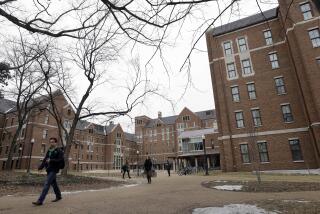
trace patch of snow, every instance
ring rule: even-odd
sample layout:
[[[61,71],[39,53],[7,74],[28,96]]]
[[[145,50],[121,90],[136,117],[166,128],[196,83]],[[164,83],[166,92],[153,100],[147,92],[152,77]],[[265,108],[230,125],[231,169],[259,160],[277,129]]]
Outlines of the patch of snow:
[[[225,183],[229,181],[217,180],[213,182],[221,183]]]
[[[227,190],[231,191],[236,190],[240,190],[242,189],[242,185],[222,185],[220,186],[216,186],[212,187],[215,189],[222,190]]]
[[[260,171],[264,173],[279,174],[307,174],[320,175],[320,168],[318,169],[311,169],[307,170],[309,169],[297,170],[276,170],[264,171]]]
[[[130,185],[125,185],[117,187],[113,187],[101,189],[82,190],[74,191],[66,191],[61,193],[65,195],[72,194],[76,194],[86,192],[98,192],[112,189],[117,188],[127,188],[131,187],[138,186],[138,184],[128,184]]]
[[[229,204],[231,205],[226,205],[223,207],[213,207],[201,208],[197,208],[193,210],[192,214],[241,214],[278,214],[275,212],[270,212],[263,209],[257,207],[253,205],[243,204]]]
[[[286,202],[291,203],[289,202],[298,203],[309,203],[310,201],[294,200],[283,200],[283,202]]]

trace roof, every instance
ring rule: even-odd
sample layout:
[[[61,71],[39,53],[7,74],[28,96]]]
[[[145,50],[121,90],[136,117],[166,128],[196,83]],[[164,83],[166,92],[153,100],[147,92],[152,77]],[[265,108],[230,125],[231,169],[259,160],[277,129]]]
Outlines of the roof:
[[[112,130],[118,125],[111,123],[113,124],[110,124],[106,126],[105,127],[106,134],[110,134],[108,133],[112,132]]]
[[[177,137],[182,138],[191,138],[202,137],[204,135],[209,134],[213,134],[215,132],[214,128],[209,128],[208,129],[204,129],[194,130],[180,132],[182,133]]]
[[[178,117],[178,115],[173,115],[175,116],[163,117],[154,119],[150,119],[146,124],[145,127],[147,128],[151,128],[156,126],[158,122],[158,120],[162,121],[163,123],[167,125],[174,124],[176,120]],[[197,112],[195,112],[195,116],[196,115],[202,120],[210,119],[214,119],[216,118],[216,114],[214,109],[213,111],[212,109],[210,110],[203,111]]]
[[[0,115],[1,113],[3,114],[7,112],[11,109],[14,108],[16,103],[14,101],[3,98],[0,98]]]
[[[278,17],[278,7],[263,12],[261,13],[255,14],[253,15],[228,24],[223,25],[212,29],[212,34],[213,36],[217,36],[230,32],[246,27],[262,22]]]
[[[136,142],[136,139],[135,134],[124,132],[125,136],[125,139],[133,142]]]
[[[92,123],[84,120],[79,120],[76,126],[77,131],[78,130],[83,130],[88,129],[89,126],[92,125],[95,133],[102,135],[105,135],[105,130],[104,126]]]
[[[214,119],[216,118],[216,114],[215,110],[207,110],[205,111],[195,112],[196,115],[202,120],[210,119]]]

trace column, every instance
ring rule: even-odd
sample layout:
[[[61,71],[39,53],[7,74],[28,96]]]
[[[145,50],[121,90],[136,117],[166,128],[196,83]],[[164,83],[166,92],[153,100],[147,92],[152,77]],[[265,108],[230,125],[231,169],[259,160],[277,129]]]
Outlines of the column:
[[[198,170],[198,162],[197,157],[195,157],[195,161],[196,173]]]

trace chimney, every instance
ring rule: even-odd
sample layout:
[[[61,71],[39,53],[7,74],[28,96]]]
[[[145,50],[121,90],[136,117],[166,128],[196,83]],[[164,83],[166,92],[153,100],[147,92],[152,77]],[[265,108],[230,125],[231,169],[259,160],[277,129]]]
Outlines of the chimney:
[[[158,118],[161,118],[162,116],[162,112],[160,111],[158,111]]]

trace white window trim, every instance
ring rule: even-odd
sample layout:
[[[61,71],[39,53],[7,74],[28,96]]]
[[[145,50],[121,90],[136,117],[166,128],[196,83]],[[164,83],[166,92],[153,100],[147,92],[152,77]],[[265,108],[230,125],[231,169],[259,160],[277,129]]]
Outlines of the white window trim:
[[[283,76],[275,76],[277,77],[273,77],[273,79],[284,78]]]
[[[236,40],[237,45],[238,53],[243,53],[248,52],[249,51],[249,47],[248,43],[247,36],[239,36],[241,37],[237,37]],[[246,49],[247,47],[246,51],[242,51],[242,52],[240,50],[240,46],[238,41],[240,40],[238,39],[241,39],[244,38],[246,42]]]
[[[281,103],[280,106],[286,105],[290,105],[290,103]]]
[[[238,79],[239,77],[237,70],[236,62],[234,60],[233,62],[227,63],[225,63],[226,70],[227,80],[231,81],[232,80]],[[231,78],[229,77],[228,64],[230,64],[233,63],[234,65],[236,76]]]
[[[256,84],[255,83],[254,81],[249,81],[251,82],[247,82],[246,85],[252,84]]]
[[[244,59],[240,61],[241,67],[242,77],[246,77],[253,76],[255,74],[252,63],[251,57]],[[249,74],[244,74],[243,61],[246,61],[244,60],[249,60],[250,65],[251,69],[251,73]]]
[[[221,43],[223,52],[223,54],[226,58],[226,56],[230,56],[234,55],[233,45],[233,41],[231,40],[226,40]],[[231,54],[230,55],[226,55],[225,50],[224,44],[230,42],[231,46]]]
[[[249,110],[260,110],[260,108],[258,107],[254,107]]]
[[[317,29],[320,31],[320,30],[319,26],[315,26],[315,27],[308,28],[307,31],[309,31]]]
[[[299,140],[299,141],[301,140],[297,137],[293,137],[295,138],[288,138],[288,141],[293,140]]]
[[[303,1],[305,2],[300,2],[299,5],[302,5],[307,3],[311,4],[310,3],[309,1]]]

